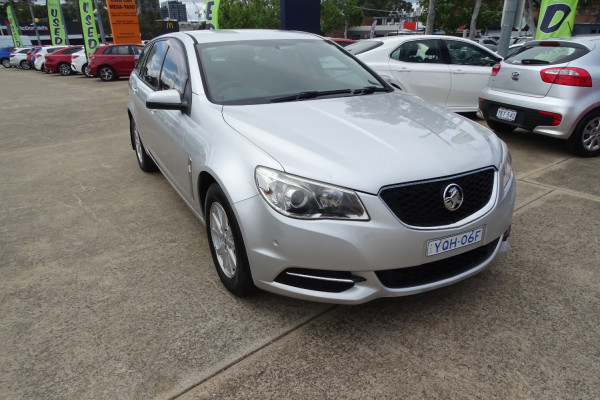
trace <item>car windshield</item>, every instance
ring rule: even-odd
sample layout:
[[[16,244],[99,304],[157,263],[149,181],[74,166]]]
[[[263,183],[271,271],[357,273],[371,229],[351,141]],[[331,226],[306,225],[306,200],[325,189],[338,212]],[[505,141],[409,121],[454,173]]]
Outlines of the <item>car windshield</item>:
[[[585,46],[575,43],[547,42],[541,42],[533,44],[526,44],[509,55],[504,61],[510,64],[536,65],[559,64],[570,62],[590,52]]]
[[[338,46],[327,41],[311,40],[258,40],[203,44],[198,44],[198,52],[208,97],[217,104],[261,104],[273,102],[300,101],[325,97],[363,95],[392,90],[388,85],[363,67]]]

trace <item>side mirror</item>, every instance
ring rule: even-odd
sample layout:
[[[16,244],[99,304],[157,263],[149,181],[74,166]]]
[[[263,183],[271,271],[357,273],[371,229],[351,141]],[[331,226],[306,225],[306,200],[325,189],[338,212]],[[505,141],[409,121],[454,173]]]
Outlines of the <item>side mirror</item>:
[[[146,107],[149,109],[176,110],[184,112],[188,110],[188,105],[187,101],[181,99],[181,95],[177,90],[173,89],[158,91],[149,94],[146,99]]]
[[[380,75],[381,79],[382,77],[383,79],[386,83],[391,84],[392,81],[390,76],[386,75]]]

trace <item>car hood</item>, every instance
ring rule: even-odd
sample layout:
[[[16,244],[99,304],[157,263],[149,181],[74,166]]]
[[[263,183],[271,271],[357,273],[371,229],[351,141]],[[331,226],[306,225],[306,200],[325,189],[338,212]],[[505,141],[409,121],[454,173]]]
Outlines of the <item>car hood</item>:
[[[271,104],[223,107],[223,118],[229,125],[279,162],[288,173],[369,193],[377,193],[382,186],[456,174],[500,163],[501,149],[499,141],[491,131],[465,118],[415,96],[398,92],[339,98],[310,100]]]

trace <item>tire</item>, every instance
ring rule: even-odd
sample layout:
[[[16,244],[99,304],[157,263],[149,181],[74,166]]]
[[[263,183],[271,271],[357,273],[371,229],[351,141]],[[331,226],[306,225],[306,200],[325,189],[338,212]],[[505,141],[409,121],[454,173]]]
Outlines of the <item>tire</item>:
[[[11,68],[10,59],[2,59],[2,63],[3,67],[7,68]]]
[[[83,65],[82,70],[82,71],[86,77],[90,78],[94,77],[91,73],[88,67],[88,65],[87,63]]]
[[[251,274],[244,243],[237,221],[227,198],[218,184],[214,183],[208,188],[205,204],[206,231],[212,258],[218,274],[224,286],[233,294],[240,297],[244,297],[252,293],[255,289]]]
[[[594,110],[588,114],[581,120],[568,140],[568,144],[571,150],[577,155],[583,157],[594,157],[600,155],[600,110]]]
[[[70,65],[69,65],[66,63],[62,63],[58,65],[57,69],[59,73],[63,76],[67,76],[71,75],[72,71]]]
[[[31,63],[26,60],[22,60],[20,63],[20,67],[24,70],[28,70],[31,69]]]
[[[501,122],[490,120],[486,120],[486,122],[489,128],[496,132],[503,133],[510,133],[512,132],[517,128],[515,127]]]
[[[133,118],[130,118],[130,133],[133,146],[136,153],[136,157],[138,162],[139,167],[145,172],[153,172],[157,170],[157,166],[152,159],[148,154],[143,144],[139,135],[139,132]]]
[[[112,67],[104,65],[99,68],[97,73],[100,78],[104,81],[111,81],[116,79],[116,75],[114,70]]]

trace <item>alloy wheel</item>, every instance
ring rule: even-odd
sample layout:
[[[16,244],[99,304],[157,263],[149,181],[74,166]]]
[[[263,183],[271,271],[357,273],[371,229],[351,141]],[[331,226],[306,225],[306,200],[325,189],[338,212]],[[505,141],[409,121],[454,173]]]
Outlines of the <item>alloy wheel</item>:
[[[597,117],[590,120],[584,129],[581,137],[583,146],[587,151],[598,151],[600,148],[600,117]]]
[[[5,68],[9,68],[11,67],[10,62],[10,60],[8,59],[4,59],[3,61],[2,59],[2,64]]]
[[[214,202],[210,208],[210,226],[211,238],[215,251],[219,266],[224,275],[229,278],[233,278],[236,274],[237,270],[237,262],[235,244],[232,230],[226,212],[220,203]]]
[[[67,76],[71,74],[71,70],[70,66],[64,63],[59,65],[59,71],[61,75],[66,76]]]
[[[109,81],[114,79],[114,71],[109,67],[102,67],[100,71],[100,75],[101,79],[105,81]]]

